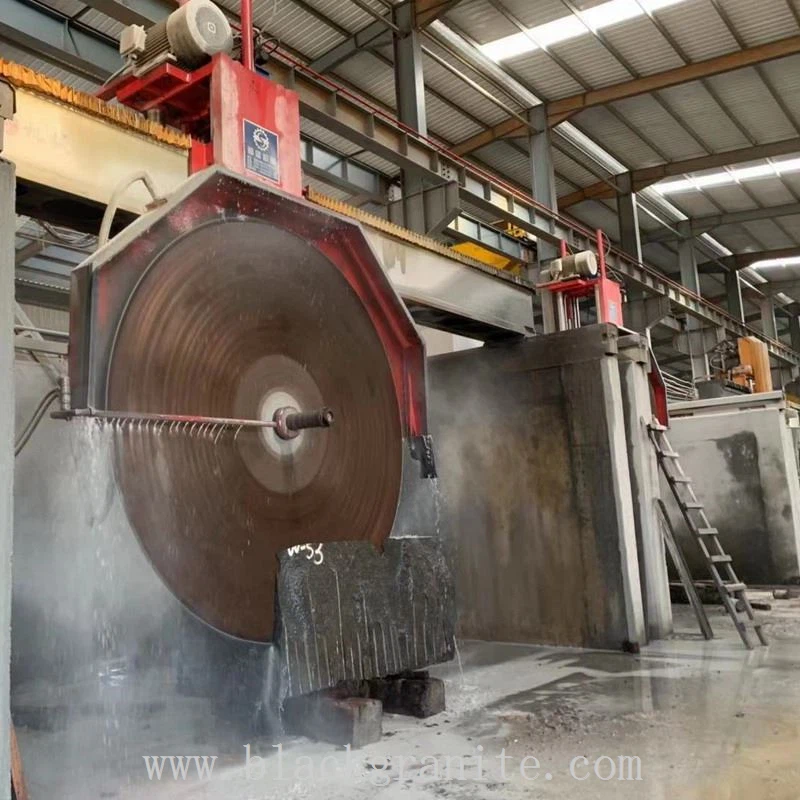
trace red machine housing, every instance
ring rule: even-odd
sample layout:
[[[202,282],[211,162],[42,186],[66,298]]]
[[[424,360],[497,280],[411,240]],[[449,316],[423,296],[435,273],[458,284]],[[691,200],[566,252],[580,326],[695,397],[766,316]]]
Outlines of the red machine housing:
[[[302,195],[301,155],[299,101],[296,93],[281,86],[223,54],[216,54],[208,64],[190,73],[173,64],[164,63],[142,76],[124,75],[101,89],[97,95],[104,100],[114,99],[142,113],[158,111],[163,122],[190,134],[193,140],[190,161],[190,174],[212,165],[218,165],[296,196]]]
[[[605,257],[605,233],[597,230],[598,272],[595,277],[575,277],[550,281],[537,285],[537,290],[542,293],[543,301],[551,304],[555,330],[566,330],[581,327],[579,301],[585,298],[594,297],[598,323],[610,323],[623,328],[621,285],[607,276]],[[566,242],[562,242],[561,257],[564,258],[568,255]]]

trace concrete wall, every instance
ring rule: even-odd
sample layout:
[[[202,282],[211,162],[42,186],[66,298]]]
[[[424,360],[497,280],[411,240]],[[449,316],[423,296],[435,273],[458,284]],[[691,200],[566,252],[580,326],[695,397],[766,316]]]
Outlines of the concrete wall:
[[[692,478],[695,492],[704,504],[710,521],[720,532],[720,539],[727,552],[733,556],[735,570],[746,583],[757,584],[793,582],[800,578],[800,489],[793,433],[788,424],[782,396],[773,393],[742,400],[731,398],[678,404],[676,413],[693,415],[673,418],[668,438],[680,455],[682,468]],[[707,571],[670,495],[671,516],[695,577],[708,579]],[[665,485],[662,490],[665,498],[671,494]]]
[[[532,339],[518,345],[490,347],[432,358],[429,362],[430,411],[441,485],[441,529],[451,554],[460,613],[460,635],[466,638],[616,648],[626,641],[643,642],[644,626],[616,344],[616,330],[610,326],[594,326],[583,330]]]

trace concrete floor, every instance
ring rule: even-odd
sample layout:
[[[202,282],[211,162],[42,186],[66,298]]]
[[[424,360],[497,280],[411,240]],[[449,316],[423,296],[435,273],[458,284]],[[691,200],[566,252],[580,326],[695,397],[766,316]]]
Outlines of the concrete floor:
[[[249,741],[252,755],[264,755],[266,763],[252,766],[249,779],[244,770],[244,737],[232,726],[211,720],[202,701],[180,698],[152,704],[109,719],[88,711],[65,732],[18,731],[33,800],[44,798],[181,798],[225,800],[358,800],[376,797],[386,800],[549,798],[669,798],[715,800],[796,800],[800,793],[800,600],[778,601],[766,616],[771,648],[746,653],[720,607],[708,608],[718,638],[707,643],[699,639],[688,606],[676,607],[677,636],[649,647],[641,655],[470,642],[461,644],[461,667],[455,663],[434,670],[447,681],[448,712],[426,721],[386,716],[383,741],[352,754],[349,776],[345,774],[345,753],[332,746],[296,739],[283,742],[284,780],[277,780],[278,756],[272,741]],[[148,781],[142,759],[142,754],[219,755],[211,780],[199,780],[193,770],[185,781],[173,779],[169,764],[161,781]],[[619,774],[621,756],[641,759],[641,781],[602,780],[592,772],[592,764],[606,755],[597,765],[600,775],[608,777],[612,758]],[[520,773],[520,759],[535,756],[541,769],[529,758],[527,780]],[[477,748],[482,747],[483,779],[478,781]],[[503,782],[498,756],[504,750],[507,757]],[[462,780],[457,756],[467,757]]]

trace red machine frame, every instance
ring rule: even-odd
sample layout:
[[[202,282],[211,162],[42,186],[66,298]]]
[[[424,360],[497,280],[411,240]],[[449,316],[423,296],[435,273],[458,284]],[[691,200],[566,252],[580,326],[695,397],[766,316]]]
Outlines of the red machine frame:
[[[611,323],[619,327],[623,327],[621,286],[607,276],[605,256],[605,234],[599,228],[596,232],[598,254],[598,275],[592,278],[578,277],[552,281],[540,284],[535,287],[543,294],[543,300],[550,300],[554,331],[580,328],[579,305],[580,299],[594,296],[597,310],[597,318],[599,323]],[[563,240],[560,244],[560,256],[565,259],[568,255],[568,245]]]

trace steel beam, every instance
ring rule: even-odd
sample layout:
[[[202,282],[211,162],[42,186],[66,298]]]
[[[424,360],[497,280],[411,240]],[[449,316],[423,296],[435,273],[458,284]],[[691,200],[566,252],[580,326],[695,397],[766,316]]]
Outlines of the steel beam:
[[[705,262],[699,265],[700,272],[705,273],[721,272],[725,270],[739,270],[744,269],[759,261],[765,260],[789,258],[800,256],[800,245],[791,247],[745,253],[740,253],[721,257],[713,261]]]
[[[399,121],[423,136],[427,136],[427,128],[421,42],[418,33],[414,27],[413,8],[407,4],[402,4],[394,10],[394,19],[397,29],[394,38],[395,81],[396,103]]]
[[[0,39],[5,40],[39,57],[63,66],[83,77],[96,81],[102,81],[123,65],[116,42],[112,39],[89,29],[46,7],[26,0],[4,0],[0,14]]]
[[[792,348],[799,352],[800,352],[800,316],[794,314],[789,317],[789,331],[791,344]]]
[[[773,340],[778,338],[774,299],[771,297],[765,297],[760,300],[760,314],[762,333]]]
[[[422,52],[418,31],[414,28],[414,10],[411,4],[402,4],[395,9],[393,13],[396,30],[393,37],[394,53],[394,70],[396,105],[400,122],[423,137],[427,137],[427,127]],[[423,174],[414,170],[403,170],[401,174],[402,200],[405,227],[421,234],[427,233],[424,197],[426,187]]]
[[[659,165],[631,171],[634,188],[639,191],[665,178],[677,176],[709,169],[721,168],[735,164],[800,153],[800,136],[767,144],[757,145]],[[559,198],[559,206],[565,208],[590,199],[612,199],[618,191],[613,185],[606,182],[597,182]]]
[[[336,152],[312,140],[302,137],[301,142],[302,169],[305,174],[331,185],[363,198],[368,201],[382,204],[386,202],[391,181],[387,176],[362,164],[347,156]]]
[[[452,149],[455,154],[462,155],[466,155],[492,143],[497,140],[511,136],[522,136],[525,132],[524,127],[516,118],[510,118],[499,123],[454,145]]]
[[[419,29],[423,28],[430,24],[457,6],[463,0],[413,0],[415,21],[415,26]]]
[[[0,396],[0,523],[0,797],[7,798],[11,796],[9,759],[11,722],[10,712],[11,602],[13,533],[14,440],[15,434],[14,371],[14,333],[12,323],[14,318],[15,178],[14,164],[0,158],[0,321],[0,384],[6,387]]]
[[[702,336],[704,325],[696,318],[688,317],[686,327],[687,333],[688,353],[690,357],[691,371],[693,382],[703,379],[709,375],[709,364],[706,348],[696,346],[698,333]],[[700,292],[700,283],[693,240],[688,239],[680,243],[678,254],[681,283],[699,296]]]
[[[17,267],[22,264],[30,258],[37,255],[43,250],[47,243],[42,239],[36,239],[31,241],[27,244],[15,251],[15,263]]]
[[[553,159],[551,133],[543,106],[537,106],[529,111],[529,122],[538,131],[531,134],[529,140],[529,147],[533,196],[536,201],[557,213],[557,197]],[[541,264],[558,256],[558,248],[553,244],[546,241],[540,241],[537,250],[538,262]],[[554,232],[553,220],[549,220],[548,227]]]
[[[15,350],[63,357],[68,355],[68,343],[62,341],[56,342],[40,339],[35,339],[28,336],[16,335],[14,342]]]
[[[148,27],[166,17],[179,6],[177,1],[165,0],[82,0],[86,5],[105,14],[110,18],[128,25],[135,24]]]
[[[695,237],[721,226],[796,215],[800,216],[800,202],[796,202],[769,207],[690,218],[690,235]],[[644,243],[651,243],[667,241],[678,238],[674,230],[665,230],[648,234],[643,238]]]
[[[637,261],[642,261],[642,253],[638,214],[638,204],[630,172],[617,177],[620,190],[617,202],[617,208],[620,238],[621,249]]]

